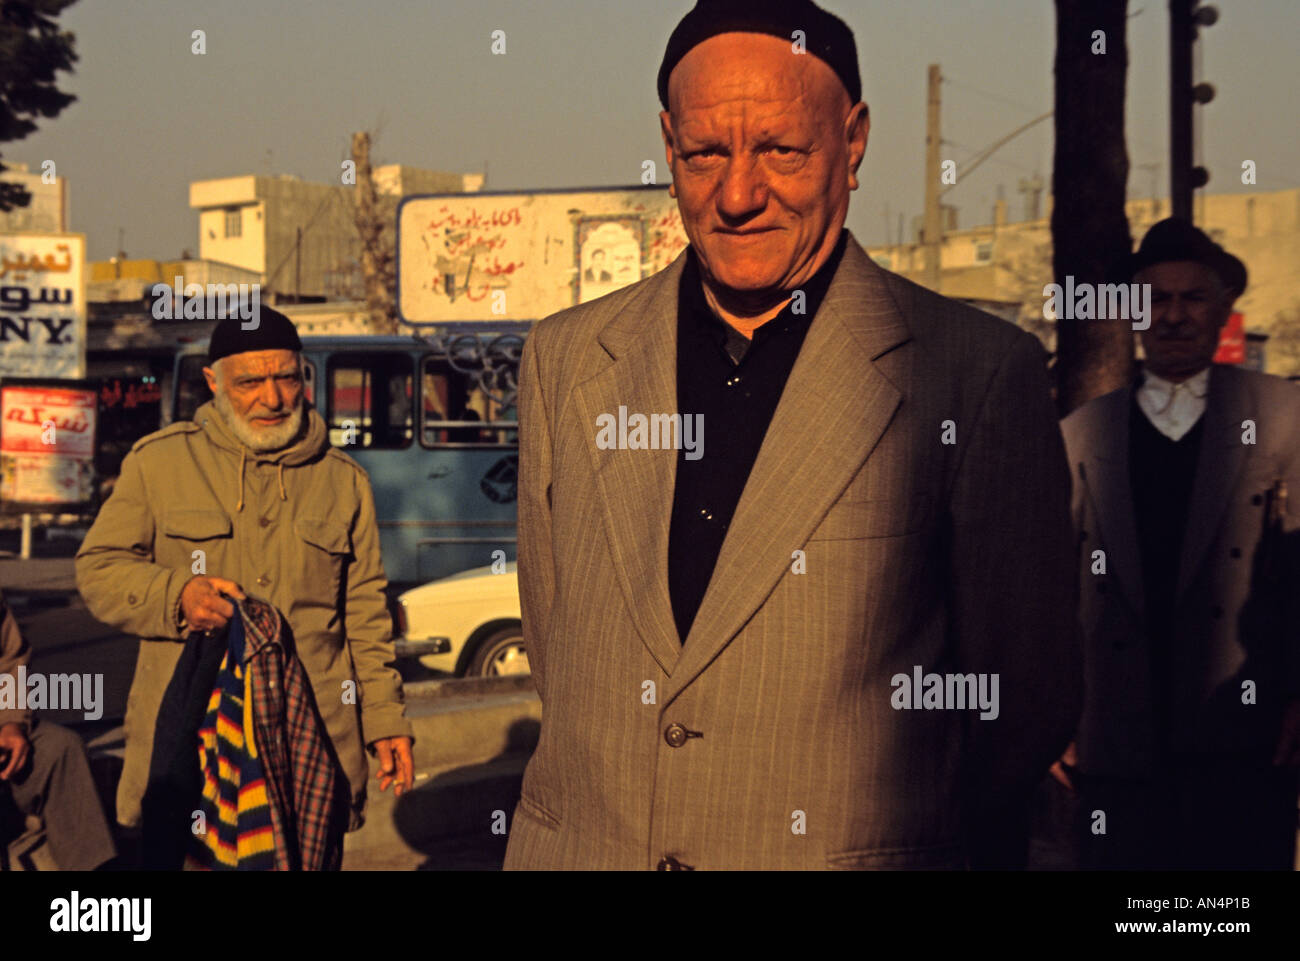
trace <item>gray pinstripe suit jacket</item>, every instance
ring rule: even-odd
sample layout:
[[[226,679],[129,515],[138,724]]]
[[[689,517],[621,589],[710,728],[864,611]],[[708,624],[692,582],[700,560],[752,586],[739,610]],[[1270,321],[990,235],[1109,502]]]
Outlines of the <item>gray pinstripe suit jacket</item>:
[[[527,340],[520,376],[519,572],[524,635],[545,715],[511,828],[506,868],[647,869],[668,856],[694,868],[960,867],[968,826],[1035,783],[1067,741],[1077,718],[1079,699],[1075,582],[1065,457],[1037,341],[1014,327],[927,291],[879,268],[853,239],[807,335],[737,509],[704,600],[684,645],[676,635],[667,582],[667,550],[677,451],[599,449],[596,418],[608,412],[674,413],[677,292],[683,258],[652,278],[540,322]],[[981,721],[973,710],[894,710],[891,678],[919,666],[926,672],[998,673],[999,716]],[[675,723],[701,735],[675,742],[666,732]],[[940,442],[946,420],[955,422],[955,445]]]

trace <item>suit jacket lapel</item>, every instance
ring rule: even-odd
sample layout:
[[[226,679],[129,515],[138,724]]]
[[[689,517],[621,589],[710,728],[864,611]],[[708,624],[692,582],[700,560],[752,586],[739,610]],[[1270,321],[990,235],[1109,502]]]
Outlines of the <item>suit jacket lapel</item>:
[[[671,607],[667,577],[668,538],[677,458],[677,450],[598,449],[596,418],[605,413],[618,418],[620,405],[631,415],[676,412],[676,333],[678,284],[686,253],[659,274],[596,337],[614,361],[595,376],[576,387],[575,395],[594,469],[599,502],[592,507],[602,513],[611,548],[617,579],[642,641],[663,670],[671,675],[681,651]]]
[[[1180,565],[1176,597],[1182,597],[1214,536],[1246,458],[1246,446],[1242,442],[1242,421],[1251,415],[1241,382],[1227,376],[1219,365],[1213,365],[1210,374],[1202,438],[1189,506],[1187,524]]]
[[[1129,464],[1130,421],[1133,392],[1131,388],[1104,397],[1087,455],[1083,458],[1085,485],[1099,523],[1104,544],[1109,552],[1107,570],[1114,573],[1131,605],[1140,618],[1145,617],[1145,598]]]
[[[802,545],[876,445],[900,402],[901,394],[870,361],[909,339],[910,335],[884,282],[883,273],[851,239],[841,264],[812,323],[767,432],[723,544],[715,570],[666,693],[665,704],[691,682],[739,632],[791,566],[793,550]]]

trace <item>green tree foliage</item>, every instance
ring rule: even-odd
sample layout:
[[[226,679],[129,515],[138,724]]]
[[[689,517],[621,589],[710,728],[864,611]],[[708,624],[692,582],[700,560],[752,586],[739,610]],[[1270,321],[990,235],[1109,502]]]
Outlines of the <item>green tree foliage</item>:
[[[36,117],[53,118],[77,98],[56,88],[56,74],[59,70],[70,72],[77,59],[73,34],[59,29],[55,18],[76,0],[0,0],[0,143],[23,139],[37,129]],[[0,213],[27,205],[31,199],[30,193],[17,184],[0,183]]]

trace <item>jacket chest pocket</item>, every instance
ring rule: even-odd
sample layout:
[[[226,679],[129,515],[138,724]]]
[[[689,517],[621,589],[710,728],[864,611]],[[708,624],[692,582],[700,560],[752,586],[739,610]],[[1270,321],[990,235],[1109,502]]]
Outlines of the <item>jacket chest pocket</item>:
[[[331,585],[337,585],[345,563],[352,555],[351,539],[347,527],[337,521],[313,518],[300,518],[294,521],[294,529],[301,544],[302,573],[305,584],[314,586],[327,580]]]
[[[215,551],[224,551],[232,533],[232,525],[229,516],[221,510],[172,509],[165,512],[160,529],[166,540],[158,546],[163,549],[169,548],[181,556],[170,558],[159,556],[159,564],[183,564],[188,568],[202,559],[204,567],[210,572],[216,571],[214,564],[220,560],[210,555]]]

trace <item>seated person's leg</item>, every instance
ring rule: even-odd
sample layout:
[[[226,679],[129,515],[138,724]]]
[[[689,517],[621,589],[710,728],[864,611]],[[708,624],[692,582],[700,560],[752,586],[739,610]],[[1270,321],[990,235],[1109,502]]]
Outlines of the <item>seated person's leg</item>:
[[[115,856],[116,848],[102,810],[81,739],[70,729],[37,719],[29,735],[30,757],[25,766],[9,780],[14,803],[25,815],[37,815],[43,819],[51,854],[61,870],[92,870]]]

